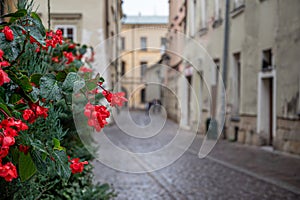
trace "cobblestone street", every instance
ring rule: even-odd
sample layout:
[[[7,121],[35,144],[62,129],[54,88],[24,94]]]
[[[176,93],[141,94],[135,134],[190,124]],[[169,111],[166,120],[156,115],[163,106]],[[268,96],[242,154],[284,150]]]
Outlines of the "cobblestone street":
[[[123,200],[127,199],[134,200],[163,199],[161,200],[176,199],[273,199],[300,199],[300,159],[295,156],[281,154],[283,153],[270,152],[258,147],[251,147],[221,140],[217,144],[209,155],[203,159],[198,159],[198,152],[203,137],[197,136],[190,148],[174,163],[160,170],[153,172],[139,174],[125,173],[109,168],[98,161],[94,161],[94,172],[96,181],[112,183],[118,195],[117,199]],[[125,147],[134,152],[146,152],[161,148],[169,142],[175,136],[177,124],[167,119],[164,129],[157,135],[153,137],[144,139],[137,139],[125,134],[115,125],[105,128],[105,133],[113,143],[121,147]],[[135,112],[131,114],[134,121],[141,126],[147,124],[148,117],[142,112]],[[154,116],[159,119],[162,116]]]

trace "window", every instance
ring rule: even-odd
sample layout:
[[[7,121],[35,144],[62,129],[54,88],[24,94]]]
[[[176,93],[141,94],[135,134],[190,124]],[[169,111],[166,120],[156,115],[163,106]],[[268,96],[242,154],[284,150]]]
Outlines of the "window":
[[[121,50],[125,50],[125,37],[121,37]]]
[[[141,46],[141,50],[142,50],[146,51],[147,49],[147,38],[146,37],[142,37],[140,38]]]
[[[161,39],[161,52],[162,54],[166,52],[165,51],[167,46],[167,38],[163,37]]]
[[[161,39],[161,46],[165,46],[166,47],[167,42],[167,38],[163,37]]]
[[[76,41],[77,40],[76,35],[76,26],[72,25],[57,25],[56,27],[55,25],[55,30],[61,29],[60,30],[62,31],[63,37],[67,38],[73,41]]]
[[[272,70],[272,50],[270,49],[265,50],[263,51],[262,60],[262,71],[267,71]]]
[[[206,28],[206,0],[201,0],[201,26],[202,28]]]
[[[141,103],[145,103],[146,102],[145,99],[145,89],[142,89],[140,93],[140,97]]]
[[[140,63],[141,69],[141,76],[142,78],[145,74],[147,69],[147,62],[142,62]]]
[[[215,75],[216,85],[218,85],[219,77],[220,63],[220,59],[219,58],[215,58],[214,60],[215,66],[216,64],[216,68]]]
[[[121,76],[123,76],[126,72],[126,65],[125,61],[122,61],[121,64]]]

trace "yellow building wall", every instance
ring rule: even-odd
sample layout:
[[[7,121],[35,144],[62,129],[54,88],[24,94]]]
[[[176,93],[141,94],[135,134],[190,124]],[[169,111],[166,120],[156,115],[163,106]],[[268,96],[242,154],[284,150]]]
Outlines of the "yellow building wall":
[[[122,51],[120,60],[126,63],[125,66],[125,74],[121,77],[121,81],[123,89],[125,89],[128,95],[129,103],[129,108],[140,109],[144,109],[146,104],[141,101],[141,90],[145,88],[145,84],[146,84],[141,75],[141,62],[147,62],[147,68],[159,61],[161,57],[161,38],[166,38],[167,29],[166,25],[157,24],[145,25],[127,24],[123,24],[122,27],[121,37],[124,37],[125,41],[125,49]],[[147,37],[147,51],[141,50],[141,37]]]

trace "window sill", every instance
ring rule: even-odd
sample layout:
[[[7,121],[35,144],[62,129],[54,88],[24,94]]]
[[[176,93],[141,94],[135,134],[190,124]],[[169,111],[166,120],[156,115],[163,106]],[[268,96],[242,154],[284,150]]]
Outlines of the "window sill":
[[[199,31],[199,33],[200,37],[204,36],[208,31],[208,28],[204,27],[205,28],[201,28]]]
[[[212,25],[212,26],[214,29],[217,28],[222,25],[223,21],[223,20],[224,19],[220,18],[216,20],[215,20]]]
[[[241,5],[241,6],[234,8],[235,9],[231,11],[231,17],[234,18],[238,16],[239,15],[244,12],[245,8],[245,5]]]
[[[236,115],[234,116],[232,116],[231,119],[232,122],[239,122],[240,120],[240,116]]]

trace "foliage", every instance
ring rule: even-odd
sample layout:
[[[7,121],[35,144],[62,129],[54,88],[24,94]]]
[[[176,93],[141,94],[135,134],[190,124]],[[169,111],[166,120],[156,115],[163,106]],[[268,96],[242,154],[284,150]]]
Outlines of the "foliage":
[[[2,16],[7,21],[0,25],[0,164],[0,199],[109,199],[115,195],[110,186],[106,184],[100,185],[92,183],[92,166],[86,161],[93,159],[79,140],[72,118],[72,111],[71,106],[74,89],[80,94],[79,99],[85,104],[90,106],[83,111],[89,126],[94,127],[99,131],[107,124],[106,119],[110,115],[105,106],[99,105],[99,99],[105,97],[111,106],[120,105],[126,100],[123,93],[113,94],[102,87],[103,78],[98,75],[92,79],[92,70],[84,66],[88,60],[81,59],[89,47],[84,45],[76,44],[69,40],[63,38],[61,31],[46,31],[37,13],[33,12],[33,2],[19,1],[19,8],[16,12]],[[103,94],[98,92],[103,89]]]

